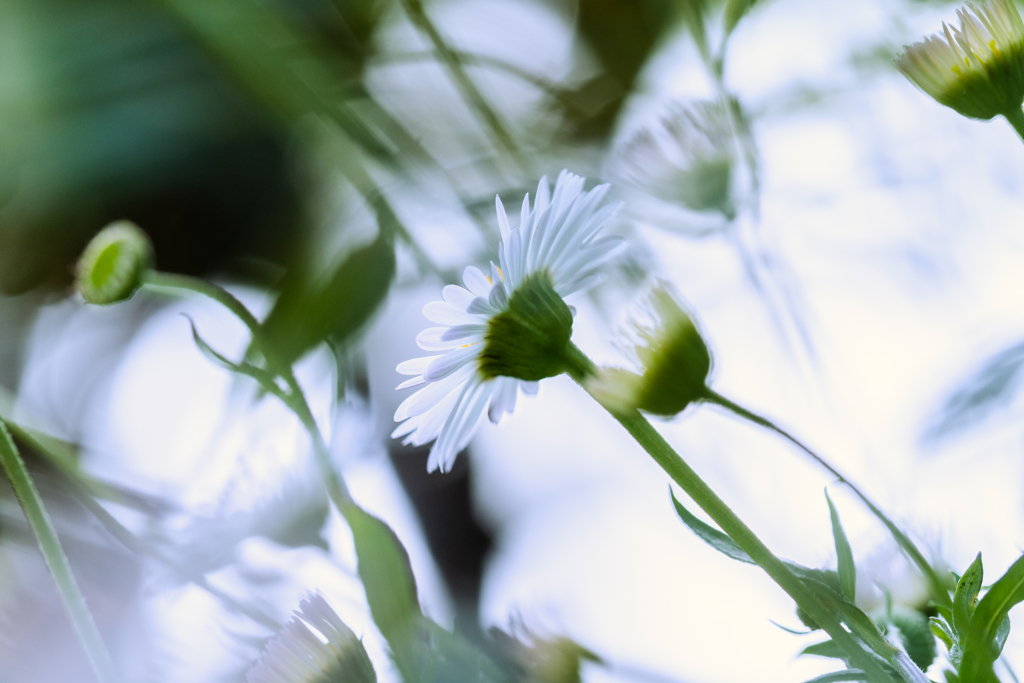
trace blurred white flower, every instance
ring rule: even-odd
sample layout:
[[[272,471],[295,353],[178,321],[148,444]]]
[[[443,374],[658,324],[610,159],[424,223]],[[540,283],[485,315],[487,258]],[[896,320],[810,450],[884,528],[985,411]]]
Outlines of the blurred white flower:
[[[547,178],[541,179],[532,211],[527,193],[522,206],[520,226],[512,228],[499,197],[495,201],[501,236],[498,265],[491,263],[489,277],[474,266],[467,267],[463,276],[465,287],[447,285],[442,292],[444,300],[426,304],[423,315],[442,326],[425,329],[416,339],[421,349],[442,353],[401,363],[396,371],[414,377],[397,388],[427,385],[400,404],[394,419],[402,423],[391,436],[406,436],[405,443],[421,445],[436,439],[428,461],[428,470],[449,471],[457,455],[470,441],[485,411],[494,424],[514,408],[519,387],[527,394],[536,394],[537,380],[563,372],[563,351],[571,333],[572,316],[561,297],[593,286],[602,279],[598,269],[621,249],[622,239],[601,235],[601,226],[617,208],[619,203],[601,204],[610,186],[602,185],[584,192],[585,179],[562,170],[551,195]]]
[[[314,594],[302,599],[299,608],[277,636],[267,643],[263,657],[247,674],[246,683],[312,683],[322,681],[344,681],[348,683],[375,683],[376,676],[371,662],[361,642],[330,607],[321,595]]]
[[[943,24],[943,34],[937,34],[906,47],[896,61],[897,68],[931,97],[968,118],[986,119],[1020,110],[1024,97],[1024,23],[1012,0],[989,0],[979,6],[969,2],[956,12],[961,23],[960,30]]]
[[[726,108],[720,102],[697,102],[689,106],[674,102],[656,123],[642,128],[617,149],[609,166],[610,173],[622,182],[668,202],[682,205],[697,211],[718,211],[731,220],[735,213],[732,198],[732,173],[736,154],[733,130]]]

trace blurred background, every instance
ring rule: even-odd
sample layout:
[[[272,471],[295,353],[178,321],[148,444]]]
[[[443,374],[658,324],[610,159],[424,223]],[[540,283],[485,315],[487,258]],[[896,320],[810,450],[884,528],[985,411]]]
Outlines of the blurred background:
[[[265,332],[297,370],[332,452],[357,501],[392,525],[410,552],[425,610],[440,623],[481,639],[489,629],[570,638],[600,657],[582,669],[587,682],[706,683],[800,681],[836,668],[828,659],[796,656],[815,636],[793,636],[771,622],[801,630],[790,600],[759,571],[717,555],[677,521],[666,477],[600,408],[565,376],[549,380],[498,426],[485,425],[450,474],[426,473],[427,451],[391,441],[399,362],[420,355],[413,339],[428,324],[419,311],[467,267],[497,259],[496,194],[515,215],[524,194],[564,168],[612,186],[623,207],[607,228],[630,243],[601,286],[576,299],[575,342],[600,363],[625,363],[613,342],[626,313],[656,277],[676,285],[713,349],[715,390],[774,420],[833,460],[940,562],[959,572],[982,550],[990,577],[999,575],[1024,546],[1021,371],[1024,360],[1024,147],[1006,122],[972,122],[932,102],[891,66],[900,48],[954,19],[952,3],[892,0],[7,0],[0,4],[0,415],[10,421],[123,680],[158,683],[242,681],[265,643],[308,591],[319,591],[365,643],[383,681],[397,681],[355,575],[351,534],[328,509],[301,425],[273,398],[208,360],[193,343],[187,315],[214,349],[240,359],[250,343],[245,328],[211,302],[143,290],[123,305],[86,308],[71,290],[75,261],[90,238],[111,220],[132,219],[151,236],[160,270],[206,277],[230,289],[264,319]],[[823,487],[829,486],[852,542],[866,611],[884,600],[920,601],[925,590],[881,526],[840,486],[782,441],[709,407],[694,407],[657,428],[778,554],[813,567],[836,565]],[[94,680],[16,502],[6,483],[0,493],[0,678],[9,682]],[[1006,645],[1007,660],[1024,669],[1024,631],[1015,630]]]

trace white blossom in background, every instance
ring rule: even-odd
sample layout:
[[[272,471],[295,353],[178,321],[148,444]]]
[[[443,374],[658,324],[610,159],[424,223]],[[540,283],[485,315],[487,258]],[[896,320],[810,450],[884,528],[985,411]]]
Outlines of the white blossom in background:
[[[736,154],[735,137],[728,112],[720,102],[700,101],[687,106],[678,102],[672,103],[667,110],[655,123],[641,128],[616,149],[609,164],[609,172],[620,181],[669,203],[679,204],[696,211],[718,211],[730,220],[735,214],[732,176]]]
[[[524,367],[524,372],[490,367],[487,362],[501,346],[519,343],[501,332],[501,323],[519,324],[509,302],[514,300],[526,303],[525,287],[536,277],[548,277],[550,289],[558,298],[590,288],[603,279],[599,269],[624,246],[620,238],[602,235],[601,226],[617,210],[618,203],[603,203],[610,185],[602,185],[584,192],[585,179],[562,170],[551,194],[547,178],[541,179],[532,209],[528,194],[522,204],[520,225],[512,228],[499,197],[495,201],[501,236],[498,265],[491,263],[489,277],[473,265],[464,269],[464,287],[449,285],[442,290],[444,300],[426,304],[423,315],[440,326],[426,329],[416,339],[421,349],[440,353],[400,363],[397,372],[414,376],[397,388],[424,386],[400,405],[394,419],[402,423],[391,436],[405,437],[404,444],[422,445],[436,439],[428,461],[428,470],[449,471],[458,453],[468,444],[485,412],[493,423],[514,409],[519,389],[529,395],[537,392],[537,380],[552,375]],[[550,318],[524,322],[544,338],[548,325],[571,334],[571,314],[568,320]],[[549,304],[568,310],[560,299]]]
[[[337,681],[347,683],[374,683],[377,676],[361,642],[330,607],[320,594],[312,594],[302,600],[299,608],[277,636],[267,643],[262,659],[247,673],[246,683],[319,683],[327,681]]]
[[[956,11],[960,22],[960,29],[943,24],[943,33],[930,36],[905,48],[896,61],[897,68],[926,93],[937,101],[968,117],[987,120],[997,115],[1019,114],[1024,98],[1024,23],[1012,0],[989,0],[978,5],[971,3]]]

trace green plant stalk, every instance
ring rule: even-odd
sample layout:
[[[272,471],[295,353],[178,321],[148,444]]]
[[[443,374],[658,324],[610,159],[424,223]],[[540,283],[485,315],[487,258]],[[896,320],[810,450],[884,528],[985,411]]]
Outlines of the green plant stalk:
[[[114,683],[118,680],[112,660],[104,644],[91,614],[80,591],[51,521],[40,496],[4,422],[0,418],[0,461],[23,512],[37,540],[41,552],[97,679],[103,683]]]
[[[1019,108],[1015,108],[1004,114],[1004,116],[1020,137],[1024,141],[1024,110]]]
[[[611,414],[655,461],[720,528],[730,537],[803,609],[830,635],[849,657],[852,665],[865,671],[871,681],[891,681],[892,679],[819,600],[761,541],[678,454],[637,410],[622,412],[608,410]],[[586,389],[585,381],[594,371],[593,363],[576,347],[570,343],[567,358],[569,375]]]
[[[948,607],[952,605],[947,587],[931,565],[912,541],[872,500],[828,462],[796,438],[767,419],[748,410],[708,388],[704,401],[719,405],[743,418],[778,434],[799,448],[851,490],[888,529],[902,550],[907,553],[928,582],[933,599],[941,605]]]
[[[297,416],[310,437],[318,466],[329,496],[341,514],[354,502],[345,483],[335,470],[331,461],[329,450],[317,425],[305,397],[290,365],[276,361],[269,352],[269,347],[261,342],[262,334],[259,321],[236,297],[218,285],[195,277],[150,270],[143,276],[143,284],[153,287],[191,292],[205,296],[221,304],[243,322],[249,330],[256,346],[264,355],[270,370],[283,378],[289,389],[288,393],[273,391]]]

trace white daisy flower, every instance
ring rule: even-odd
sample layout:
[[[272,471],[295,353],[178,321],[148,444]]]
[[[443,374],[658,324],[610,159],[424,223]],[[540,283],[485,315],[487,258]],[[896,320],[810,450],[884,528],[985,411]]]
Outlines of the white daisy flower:
[[[376,677],[372,664],[361,642],[330,607],[320,594],[312,594],[302,600],[299,608],[277,636],[268,642],[261,660],[247,673],[246,683],[311,683],[325,681],[344,681],[348,683],[375,683]]]
[[[896,67],[931,97],[967,117],[987,120],[995,116],[1019,114],[1024,98],[1024,23],[1012,0],[989,0],[979,6],[970,3],[956,12],[961,24],[959,30],[943,23],[943,33],[927,37],[923,41],[905,47],[905,52],[896,59]]]
[[[428,470],[449,471],[458,453],[468,444],[485,412],[494,423],[514,409],[519,389],[531,395],[537,392],[537,381],[571,370],[572,359],[567,357],[573,316],[561,297],[592,287],[603,278],[598,269],[622,249],[623,240],[601,234],[602,225],[620,204],[603,204],[609,184],[584,191],[585,179],[562,170],[551,194],[547,178],[541,178],[532,210],[528,193],[522,205],[520,226],[512,228],[499,197],[495,201],[501,236],[498,266],[491,262],[489,276],[470,265],[463,274],[464,287],[449,285],[442,290],[443,300],[425,305],[424,316],[441,326],[425,329],[416,339],[421,349],[440,353],[399,364],[397,372],[414,376],[397,388],[427,385],[401,403],[394,418],[402,423],[391,436],[406,437],[403,443],[421,445],[436,439],[428,461]]]

